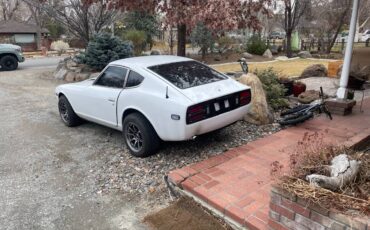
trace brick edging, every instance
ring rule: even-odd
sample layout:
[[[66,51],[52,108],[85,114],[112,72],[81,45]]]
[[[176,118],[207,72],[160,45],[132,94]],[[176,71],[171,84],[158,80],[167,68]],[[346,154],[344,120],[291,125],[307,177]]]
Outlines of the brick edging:
[[[269,227],[272,229],[314,229],[340,229],[344,230],[347,229],[370,230],[370,217],[364,217],[362,218],[349,216],[342,214],[335,210],[329,210],[299,197],[281,188],[277,185],[272,185],[269,216]]]

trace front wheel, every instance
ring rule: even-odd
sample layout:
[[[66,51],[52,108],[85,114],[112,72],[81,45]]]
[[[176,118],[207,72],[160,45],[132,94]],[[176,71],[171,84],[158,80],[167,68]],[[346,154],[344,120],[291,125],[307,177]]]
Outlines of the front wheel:
[[[301,116],[297,117],[289,117],[288,119],[284,119],[280,121],[279,120],[279,124],[283,126],[290,125],[295,125],[303,122],[313,117],[313,113],[311,112],[303,114]]]
[[[8,55],[3,57],[0,60],[0,65],[3,70],[8,71],[16,70],[18,67],[18,60],[13,56]]]
[[[60,116],[63,122],[66,126],[71,127],[77,126],[82,123],[80,122],[82,121],[74,111],[72,107],[67,98],[63,95],[59,97],[58,106]]]
[[[146,118],[142,115],[138,113],[132,113],[125,118],[123,122],[123,134],[126,145],[130,152],[133,156],[142,158],[147,157],[156,153],[159,148],[160,143],[160,139],[152,126]]]

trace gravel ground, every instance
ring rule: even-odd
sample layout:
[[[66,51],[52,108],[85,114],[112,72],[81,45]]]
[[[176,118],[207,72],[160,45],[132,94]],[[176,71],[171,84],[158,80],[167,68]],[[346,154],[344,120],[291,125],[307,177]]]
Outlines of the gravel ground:
[[[118,190],[124,192],[144,194],[148,192],[153,192],[164,187],[163,176],[173,169],[185,166],[192,163],[201,161],[210,157],[224,152],[231,148],[236,147],[256,139],[273,133],[281,128],[277,125],[256,126],[243,122],[239,122],[218,132],[200,136],[195,141],[164,143],[159,153],[148,158],[142,159],[133,157],[126,151],[125,147],[110,144],[109,151],[113,153],[106,158],[106,162],[100,170],[97,176],[97,180],[100,188],[99,193],[103,192],[106,193],[113,190]]]
[[[58,115],[56,98],[53,89],[62,82],[51,80],[51,70],[33,69],[35,70],[19,70],[11,72],[0,72],[0,211],[0,229],[147,229],[140,221],[145,215],[168,205],[170,200],[162,178],[168,171],[221,153],[231,148],[279,130],[279,126],[273,125],[259,127],[240,122],[219,132],[202,136],[193,141],[170,143],[163,143],[160,153],[145,159],[132,158],[124,146],[120,132],[87,122],[76,128],[69,128],[63,125]]]

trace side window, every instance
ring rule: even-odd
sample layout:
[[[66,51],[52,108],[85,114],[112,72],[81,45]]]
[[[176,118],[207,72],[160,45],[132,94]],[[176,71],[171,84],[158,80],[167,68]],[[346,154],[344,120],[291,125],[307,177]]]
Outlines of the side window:
[[[144,77],[137,73],[133,71],[130,71],[129,75],[127,80],[126,87],[134,87],[140,85],[144,79]]]
[[[124,68],[112,66],[110,66],[104,71],[95,84],[96,85],[98,85],[108,87],[119,88],[123,88],[124,80],[128,70]]]

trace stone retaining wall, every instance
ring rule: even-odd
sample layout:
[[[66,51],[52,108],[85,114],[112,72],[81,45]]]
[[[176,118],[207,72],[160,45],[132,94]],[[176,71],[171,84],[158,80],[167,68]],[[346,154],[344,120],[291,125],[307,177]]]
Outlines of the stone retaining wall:
[[[350,229],[361,230],[370,230],[370,217],[366,217],[362,218],[347,216],[334,211],[331,211],[309,202],[285,191],[276,186],[273,186],[271,193],[269,220],[268,224],[270,228],[275,230],[296,229],[300,229],[304,230],[309,229],[325,230],[329,229],[338,230],[346,230]]]

